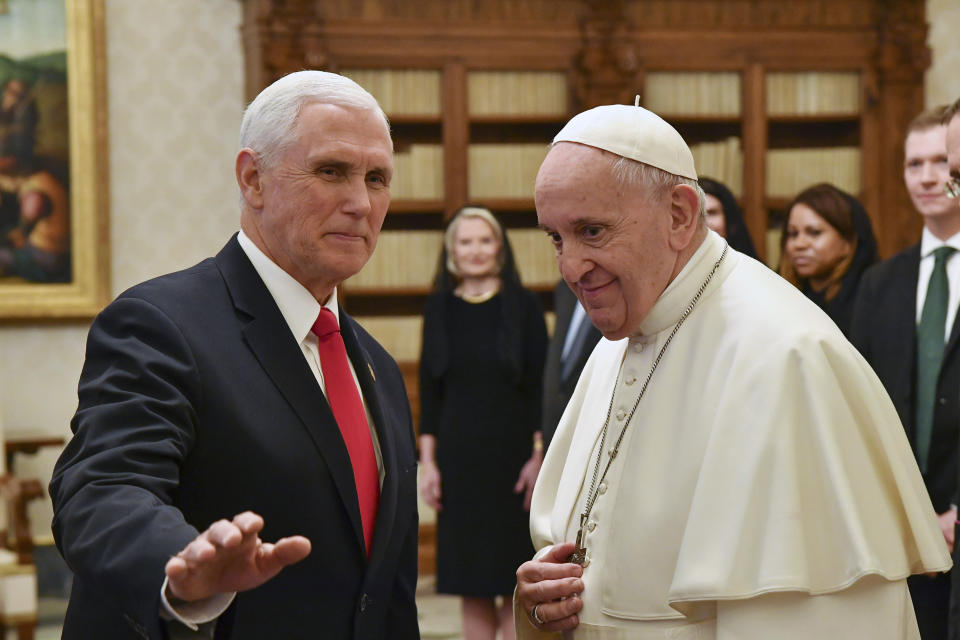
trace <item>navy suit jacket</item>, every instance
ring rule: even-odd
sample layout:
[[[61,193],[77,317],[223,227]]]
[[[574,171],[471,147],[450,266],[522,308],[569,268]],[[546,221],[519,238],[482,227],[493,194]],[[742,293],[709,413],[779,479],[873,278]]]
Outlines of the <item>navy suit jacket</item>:
[[[896,408],[911,444],[915,448],[916,342],[916,300],[921,248],[918,244],[867,270],[862,279],[855,303],[849,338],[873,368],[884,385]],[[934,508],[939,514],[947,510],[956,498],[957,480],[958,433],[960,429],[960,316],[958,313],[945,348],[937,385],[937,391],[928,467],[923,477]]]
[[[359,509],[349,455],[324,395],[271,295],[234,237],[217,256],[189,269],[148,281],[125,292],[95,319],[88,338],[87,354],[79,385],[79,406],[71,425],[75,434],[56,465],[50,488],[54,503],[54,532],[58,547],[76,575],[62,638],[163,638],[167,629],[158,614],[165,562],[213,522],[250,509],[265,517],[264,541],[297,534],[311,539],[312,554],[258,588],[240,593],[217,624],[215,638],[419,638],[416,610],[416,459],[409,407],[401,375],[393,359],[343,311],[340,330],[379,436],[385,473],[370,558],[365,553]]]
[[[577,298],[562,279],[554,289],[554,303],[556,318],[554,333],[548,347],[543,379],[543,405],[541,429],[545,444],[548,447],[564,411],[575,388],[581,373],[594,348],[602,336],[599,330],[592,326],[588,317],[583,320],[589,326],[586,339],[577,353],[569,354],[575,361],[568,377],[563,378],[561,359],[564,344],[575,308],[579,304]]]

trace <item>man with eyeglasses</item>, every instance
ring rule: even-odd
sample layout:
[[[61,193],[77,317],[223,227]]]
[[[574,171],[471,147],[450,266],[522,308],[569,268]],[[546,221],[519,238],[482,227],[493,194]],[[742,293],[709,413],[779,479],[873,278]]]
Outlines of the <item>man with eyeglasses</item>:
[[[939,107],[919,113],[908,126],[905,142],[904,180],[914,207],[924,220],[921,242],[869,269],[863,278],[855,306],[850,337],[882,381],[894,403],[911,444],[947,544],[952,552],[957,511],[958,436],[960,425],[960,333],[957,310],[960,299],[960,200],[948,195],[949,179],[946,144],[947,128],[943,123],[946,107]],[[923,640],[947,638],[952,584],[949,574],[913,576],[907,580]]]

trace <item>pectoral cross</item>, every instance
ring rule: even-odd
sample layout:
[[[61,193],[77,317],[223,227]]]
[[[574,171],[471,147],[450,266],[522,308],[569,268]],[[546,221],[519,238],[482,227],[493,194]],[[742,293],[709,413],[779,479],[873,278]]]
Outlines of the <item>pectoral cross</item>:
[[[586,548],[582,546],[582,542],[586,518],[587,518],[586,514],[581,514],[580,521],[580,525],[576,539],[576,549],[566,558],[567,562],[578,564],[582,566],[584,565],[586,558]]]

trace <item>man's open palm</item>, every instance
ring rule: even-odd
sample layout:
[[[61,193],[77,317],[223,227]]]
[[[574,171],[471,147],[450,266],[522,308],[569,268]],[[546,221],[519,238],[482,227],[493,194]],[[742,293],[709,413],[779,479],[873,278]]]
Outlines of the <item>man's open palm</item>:
[[[310,553],[312,543],[302,535],[283,538],[272,544],[262,542],[258,536],[264,525],[263,517],[248,511],[235,516],[232,521],[222,520],[215,522],[168,562],[165,567],[169,593],[175,598],[189,602],[205,599],[219,593],[239,592],[257,587],[274,577],[284,567],[300,561]]]

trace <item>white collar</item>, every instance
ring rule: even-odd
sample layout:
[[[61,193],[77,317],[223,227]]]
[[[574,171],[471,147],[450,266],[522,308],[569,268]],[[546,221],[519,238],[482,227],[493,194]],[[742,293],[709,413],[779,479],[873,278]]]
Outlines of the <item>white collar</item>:
[[[241,229],[238,234],[238,241],[272,296],[297,342],[301,343],[309,334],[322,306],[330,309],[340,324],[336,287],[325,304],[321,305],[305,287],[263,253]]]
[[[708,229],[704,240],[682,270],[666,288],[642,322],[636,335],[652,335],[671,327],[679,321],[690,302],[721,255],[727,242],[714,232]],[[733,263],[732,257],[734,252],[728,251],[724,263]],[[705,297],[711,295],[709,290],[703,293]],[[710,286],[710,290],[715,290],[716,286]],[[717,274],[718,280],[721,274]]]
[[[942,246],[949,246],[960,251],[960,232],[956,233],[945,241],[938,239],[925,225],[922,232],[920,252],[921,259],[928,257],[938,248]]]

